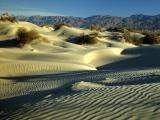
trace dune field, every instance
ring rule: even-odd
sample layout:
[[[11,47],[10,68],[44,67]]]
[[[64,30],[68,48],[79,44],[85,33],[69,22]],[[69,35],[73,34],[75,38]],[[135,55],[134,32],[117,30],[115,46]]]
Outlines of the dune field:
[[[151,120],[159,120],[160,114],[160,45],[143,45],[139,47],[126,42],[123,38],[120,40],[114,40],[113,33],[106,31],[102,32],[81,28],[76,28],[64,25],[56,30],[50,27],[40,27],[28,22],[19,22],[15,23],[5,22],[0,22],[0,119],[3,120]],[[17,30],[24,27],[27,30],[33,30],[37,31],[40,37],[26,44],[22,47],[17,47],[16,38],[17,40]],[[95,36],[96,41],[92,43],[81,41],[77,38],[87,35],[91,35]],[[140,34],[132,33],[133,34],[142,37]],[[123,33],[116,33],[120,36]]]

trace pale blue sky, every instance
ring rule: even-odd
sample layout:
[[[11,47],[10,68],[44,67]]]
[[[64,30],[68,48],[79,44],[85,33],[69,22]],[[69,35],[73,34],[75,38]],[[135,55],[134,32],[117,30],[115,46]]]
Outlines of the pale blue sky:
[[[95,15],[105,15],[124,16],[129,16],[133,14],[140,14],[153,15],[160,14],[160,0],[42,0],[0,0],[0,12],[10,12],[17,15],[45,15],[43,16],[56,15],[75,16],[85,17]]]

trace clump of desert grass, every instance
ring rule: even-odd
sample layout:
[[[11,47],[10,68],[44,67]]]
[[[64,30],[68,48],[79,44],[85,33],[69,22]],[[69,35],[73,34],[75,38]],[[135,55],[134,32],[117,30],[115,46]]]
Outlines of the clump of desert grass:
[[[81,36],[77,37],[77,44],[84,45],[92,45],[98,43],[98,40],[96,35],[98,34],[91,34],[87,35],[83,34]]]
[[[40,37],[37,31],[35,30],[30,30],[28,31],[27,29],[23,28],[19,28],[17,32],[17,39],[16,37],[17,45],[18,47],[22,47],[27,44],[31,43],[32,41],[40,38]]]
[[[16,16],[11,15],[8,13],[4,13],[0,15],[0,22],[7,22],[16,23],[17,21],[15,17]]]
[[[45,23],[41,25],[39,26],[41,27],[51,27],[49,24]]]
[[[135,45],[140,46],[143,44],[148,44],[149,45],[156,44],[160,44],[160,38],[159,34],[158,34],[155,32],[145,32],[147,31],[143,32],[141,32],[139,33],[145,36],[141,38],[137,38],[136,36],[132,36],[130,35],[130,31],[125,31],[124,33],[124,37],[125,41]]]
[[[113,40],[119,40],[117,41],[124,39],[125,42],[130,43],[137,46],[142,46],[140,45],[144,44],[144,42],[143,38],[139,38],[135,35],[131,35],[131,33],[138,33],[140,32],[133,31],[135,30],[119,27],[112,27],[108,29],[107,30],[107,31],[112,32],[112,36],[109,38]],[[117,35],[120,33],[123,35],[121,36]],[[144,35],[145,36],[144,34],[140,33],[140,34]]]
[[[124,30],[128,30],[126,28],[118,27],[111,27],[107,29],[107,31],[112,32],[117,32],[124,33],[126,31]]]
[[[126,43],[127,42],[135,45],[137,45],[137,46],[142,44],[141,40],[140,40],[135,36],[131,35],[132,30],[120,27],[111,27],[107,29],[107,31],[112,32],[111,36],[108,37],[112,40],[120,41],[124,39]],[[123,35],[120,35],[121,34]]]
[[[93,24],[89,26],[89,29],[93,31],[93,30],[96,31],[102,32],[103,31],[101,27],[97,25],[93,25]]]
[[[137,46],[139,46],[143,44],[143,40],[138,38],[135,36],[131,36],[130,31],[126,30],[124,30],[123,36],[125,40],[125,42],[127,42]]]
[[[123,35],[117,32],[112,32],[110,36],[106,36],[111,40],[120,41],[122,41],[123,37]]]
[[[140,39],[143,41],[143,44],[160,44],[160,36],[158,34],[154,33],[145,32],[142,34],[146,36]]]
[[[96,37],[101,37],[100,32],[98,31],[93,31],[95,32],[91,32],[89,35],[93,37],[93,36]],[[83,33],[82,35],[84,35]]]
[[[54,25],[54,31],[56,31],[62,28],[63,26],[72,27],[70,24],[62,23]]]
[[[144,44],[152,45],[153,44],[160,44],[160,30],[153,31],[151,30],[137,30],[128,28],[116,27],[110,27],[112,28],[108,28],[107,31],[112,32],[112,34],[111,39],[116,40],[120,39],[117,33],[121,33],[122,34],[125,41],[126,42],[130,43],[137,46],[140,46]],[[136,35],[131,35],[131,33],[138,33],[142,35],[143,36],[145,37],[138,38]]]

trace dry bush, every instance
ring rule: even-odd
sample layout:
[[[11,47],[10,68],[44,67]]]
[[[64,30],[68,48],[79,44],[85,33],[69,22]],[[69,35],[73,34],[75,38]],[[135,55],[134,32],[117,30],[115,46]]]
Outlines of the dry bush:
[[[146,32],[142,34],[146,36],[140,39],[143,41],[143,44],[159,44],[160,42],[160,38],[157,34]]]
[[[95,37],[100,37],[100,36],[99,32],[95,31],[97,32],[93,32],[89,35]]]
[[[88,27],[90,28],[88,29],[98,31],[102,32],[102,28],[100,26],[94,25],[92,25]]]
[[[119,32],[123,33],[123,38],[124,38],[126,42],[139,46],[143,44],[159,44],[160,42],[160,31],[156,30],[158,31],[143,30],[136,30],[123,28],[117,27],[111,27],[113,28],[109,28],[108,31],[113,32]],[[129,34],[132,32],[139,33],[145,36],[146,37],[138,38],[136,36]],[[113,36],[110,37],[113,39],[119,39],[117,35]]]
[[[126,29],[125,28],[117,27],[111,27],[107,29],[107,31],[112,32],[117,32],[124,33],[124,32]]]
[[[90,35],[83,35],[77,38],[77,44],[83,45],[82,44],[90,45],[98,43],[98,39],[94,36]]]
[[[160,36],[160,30],[155,31],[155,34],[158,36]]]
[[[38,39],[40,37],[37,31],[36,30],[32,30],[28,31],[24,28],[19,28],[19,30],[17,32],[17,37],[16,41],[17,39],[17,44],[19,47],[23,47],[24,45],[29,43],[36,39]]]
[[[45,23],[41,25],[39,26],[41,27],[51,27],[49,24]]]
[[[160,36],[160,30],[133,30],[133,32],[143,34],[143,35],[148,34],[153,34],[159,36]]]
[[[107,37],[112,40],[121,41],[123,37],[121,36],[123,35],[118,34],[120,33],[114,32],[111,34],[112,35]]]
[[[137,39],[137,37],[133,36],[131,36],[129,31],[125,30],[123,34],[123,36],[126,42],[139,46],[139,45],[143,44],[143,40],[141,39]]]
[[[54,30],[56,31],[60,29],[60,28],[64,26],[71,27],[73,26],[70,25],[65,23],[62,23],[54,25]]]
[[[145,36],[139,39],[136,38],[138,37],[131,36],[129,31],[125,31],[124,34],[124,38],[126,41],[127,42],[131,43],[135,45],[150,44],[159,44],[160,42],[160,38],[159,34],[155,32],[151,32],[147,31],[139,32],[143,35]]]
[[[5,22],[9,22],[13,23],[17,22],[16,18],[14,16],[10,15],[7,13],[2,13],[4,14],[0,15],[0,21]]]

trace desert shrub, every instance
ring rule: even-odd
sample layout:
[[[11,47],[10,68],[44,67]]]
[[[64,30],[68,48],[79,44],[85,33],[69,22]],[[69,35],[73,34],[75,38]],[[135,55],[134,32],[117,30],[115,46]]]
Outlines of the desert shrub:
[[[159,44],[160,42],[160,37],[157,35],[153,33],[146,32],[142,34],[146,36],[140,39],[143,41],[143,44]]]
[[[155,34],[158,36],[160,36],[160,30],[155,31]]]
[[[119,32],[124,33],[124,32],[126,29],[119,27],[111,27],[107,29],[107,31],[112,32]]]
[[[90,44],[95,44],[99,41],[98,40],[95,36],[89,35],[83,35],[77,38],[77,44],[83,45],[81,44],[87,44],[88,46],[88,44],[92,45]]]
[[[137,39],[137,37],[135,36],[131,36],[129,31],[125,31],[124,33],[124,37],[125,41],[131,43],[135,45],[148,44],[159,44],[160,42],[160,38],[159,34],[155,33],[157,32],[152,32],[146,31],[140,32],[143,36],[144,34],[144,37]]]
[[[13,23],[17,22],[16,18],[14,16],[10,15],[7,13],[2,13],[4,14],[0,15],[0,21],[5,22],[9,22]]]
[[[121,37],[123,36],[118,33],[114,32],[109,36],[107,37],[112,40],[121,41],[123,37]]]
[[[24,28],[19,28],[17,32],[17,37],[16,41],[17,39],[17,44],[19,47],[23,47],[24,45],[29,43],[36,39],[38,39],[40,37],[37,31],[36,30],[32,30],[28,31]]]
[[[113,32],[114,35],[114,32],[119,32],[123,33],[123,38],[124,38],[126,42],[136,45],[139,45],[137,46],[144,44],[159,44],[160,42],[160,31],[158,30],[154,31],[148,30],[136,30],[123,28],[117,27],[111,27],[113,28],[109,28],[108,31]],[[131,31],[133,33],[139,33],[143,35],[145,36],[141,38],[139,38],[135,35],[131,35]],[[117,39],[118,41],[119,37],[119,36],[115,34],[115,35],[110,36],[110,39],[115,39],[113,40]]]
[[[41,23],[40,27],[50,27],[50,25],[46,23],[42,24]]]
[[[130,36],[130,32],[129,31],[125,31],[123,34],[123,36],[126,41],[126,42],[130,42],[131,38]]]
[[[100,26],[94,25],[93,25],[89,26],[90,31],[91,30],[100,31],[101,33],[102,29]]]
[[[93,32],[90,34],[89,35],[93,37],[100,37],[100,36],[99,32],[95,31],[97,32]]]
[[[143,42],[143,40],[141,39],[139,39],[135,36],[131,36],[130,32],[127,30],[125,30],[123,34],[123,36],[125,40],[125,42],[127,42],[138,46],[142,44]]]
[[[71,27],[71,25],[65,23],[62,23],[54,25],[54,30],[56,31],[60,29],[60,28],[64,26]]]

